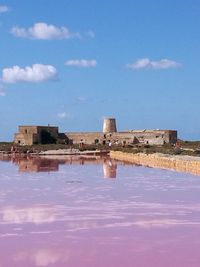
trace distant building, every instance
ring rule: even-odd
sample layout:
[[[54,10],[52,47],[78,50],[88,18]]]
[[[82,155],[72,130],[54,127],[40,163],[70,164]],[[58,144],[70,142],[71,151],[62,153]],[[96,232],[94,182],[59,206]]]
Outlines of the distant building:
[[[114,132],[106,133],[96,132],[81,132],[79,133],[75,132],[73,133],[69,132],[65,133],[66,135],[72,143],[77,144],[81,142],[84,144],[109,144],[111,141],[111,144],[122,144],[120,145],[135,144],[140,143],[152,145],[162,145],[166,143],[175,144],[177,140],[177,131],[171,130],[142,130],[144,131],[137,130],[139,131]]]
[[[175,130],[132,130],[117,132],[116,120],[113,118],[105,118],[103,125],[103,132],[66,132],[65,134],[71,142],[76,144],[81,142],[85,144],[120,144],[124,145],[141,143],[153,145],[162,145],[168,143],[175,144],[177,140],[177,131]]]
[[[46,126],[19,126],[19,133],[16,132],[14,142],[23,145],[29,145],[36,144],[47,143],[54,140],[62,140],[62,142],[70,144],[82,144],[80,145],[89,144],[109,144],[115,145],[119,144],[123,145],[140,143],[152,145],[162,145],[166,143],[175,144],[177,140],[177,130],[129,130],[125,131],[117,132],[116,121],[114,118],[105,118],[103,126],[103,132],[73,132],[59,133],[58,127]]]
[[[20,145],[29,145],[45,143],[53,143],[54,139],[56,143],[56,139],[57,140],[59,135],[58,132],[58,127],[48,126],[19,126],[19,132],[15,134],[14,141],[16,143]]]

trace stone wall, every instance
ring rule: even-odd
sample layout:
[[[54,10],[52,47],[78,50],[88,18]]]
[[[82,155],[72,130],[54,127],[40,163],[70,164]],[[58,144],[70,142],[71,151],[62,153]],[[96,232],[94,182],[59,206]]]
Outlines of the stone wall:
[[[113,142],[111,143],[126,144],[141,143],[153,145],[162,145],[165,143],[172,143],[172,144],[176,143],[177,139],[177,131],[161,130],[145,130],[141,131],[135,131],[113,132],[109,133],[97,132],[71,132],[65,133],[66,137],[70,140],[72,140],[74,144],[82,142],[86,144],[90,144],[101,143],[101,144],[106,143]]]
[[[102,143],[102,141],[104,138],[104,134],[101,132],[68,132],[70,133],[65,133],[66,137],[74,143],[72,144],[78,144],[82,142],[85,144],[89,144]]]
[[[27,134],[23,133],[16,133],[14,138],[14,142],[21,145],[31,145],[35,143],[36,140],[37,142],[37,134],[33,134],[32,132],[32,134],[28,133]]]
[[[197,175],[200,175],[200,157],[185,156],[167,155],[158,153],[152,154],[136,153],[138,154],[127,153],[116,151],[111,151],[110,154],[111,158],[118,160],[129,162],[134,164],[138,164],[150,167],[160,168],[173,170],[181,172],[185,172]]]

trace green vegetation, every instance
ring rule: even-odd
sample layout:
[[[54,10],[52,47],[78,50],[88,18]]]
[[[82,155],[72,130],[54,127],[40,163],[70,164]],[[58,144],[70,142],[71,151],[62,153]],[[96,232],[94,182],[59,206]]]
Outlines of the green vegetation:
[[[40,145],[40,144],[29,146],[19,146],[13,143],[0,143],[0,151],[9,152],[11,151],[11,147],[14,146],[16,147],[18,152],[22,153],[33,152],[37,153],[37,152],[50,150],[55,149],[55,150],[60,149],[66,149],[70,147],[66,145],[54,144],[48,144]]]
[[[125,147],[119,146],[121,147],[113,147],[112,150],[116,151],[120,151],[128,153],[143,153],[150,154],[157,153],[172,154],[176,154],[178,153],[173,146],[166,144],[162,146],[150,145],[143,145],[139,144],[137,145],[130,145]]]
[[[189,141],[184,142],[182,141],[177,148],[169,144],[166,144],[162,146],[150,145],[136,145],[124,147],[113,147],[112,150],[116,151],[120,151],[130,153],[144,153],[148,154],[159,153],[174,155],[185,155],[196,156],[200,156],[200,142],[187,142]]]
[[[195,149],[193,150],[200,149],[200,141],[185,141],[179,140],[180,145],[182,148]]]
[[[147,153],[145,154],[160,153],[174,155],[183,155],[200,156],[200,141],[196,142],[182,141],[180,141],[179,147],[175,147],[169,144],[166,144],[162,146],[140,144],[123,146],[117,145],[119,146],[113,145],[111,148],[107,145],[96,144],[90,145],[84,145],[83,147],[79,148],[78,144],[74,145],[58,144],[38,144],[30,146],[17,146],[16,144],[5,142],[1,142],[0,145],[0,151],[6,152],[10,152],[11,151],[11,147],[14,146],[17,148],[17,152],[22,153],[38,153],[42,151],[53,150],[64,149],[68,149],[72,148],[75,149],[79,149],[82,151],[89,150],[107,150],[120,151],[130,153]]]
[[[11,151],[11,148],[13,144],[12,142],[0,142],[0,151],[4,151],[7,152]]]

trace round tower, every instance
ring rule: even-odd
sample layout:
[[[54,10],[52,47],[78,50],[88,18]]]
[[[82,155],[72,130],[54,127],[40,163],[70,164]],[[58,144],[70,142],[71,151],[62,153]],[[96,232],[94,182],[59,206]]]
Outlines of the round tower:
[[[103,132],[106,133],[108,133],[117,132],[116,121],[116,119],[114,118],[104,118],[103,128]]]

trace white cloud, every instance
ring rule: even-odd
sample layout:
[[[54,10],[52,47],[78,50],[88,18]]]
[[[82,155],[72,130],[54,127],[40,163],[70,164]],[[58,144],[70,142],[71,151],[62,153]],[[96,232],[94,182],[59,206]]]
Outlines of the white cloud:
[[[11,29],[11,32],[14,36],[24,38],[37,39],[46,40],[61,39],[80,38],[80,34],[78,33],[74,33],[70,32],[68,28],[64,27],[57,27],[51,24],[47,24],[42,22],[38,22],[40,23],[36,23],[31,27],[30,27],[27,29],[16,26]]]
[[[95,36],[95,32],[91,30],[88,30],[87,35],[88,36],[92,38],[96,37]]]
[[[66,112],[60,112],[62,113],[58,113],[57,116],[61,119],[67,118],[71,117],[71,114]]]
[[[2,72],[2,81],[5,83],[27,82],[41,82],[51,80],[55,80],[57,77],[57,72],[56,68],[51,65],[35,64],[31,65],[33,66],[28,66],[24,68],[22,68],[18,66],[17,65],[10,68],[4,68]]]
[[[146,58],[141,58],[143,59],[139,59],[135,62],[131,64],[128,64],[127,67],[134,70],[149,69],[165,69],[176,68],[181,67],[181,64],[175,61],[167,59],[162,59],[158,61],[151,61],[150,59]]]
[[[9,11],[9,10],[8,6],[4,5],[0,5],[0,13],[4,13]]]
[[[96,67],[97,64],[96,60],[87,60],[85,59],[77,60],[72,59],[67,61],[66,60],[65,65],[69,66],[80,67]]]

